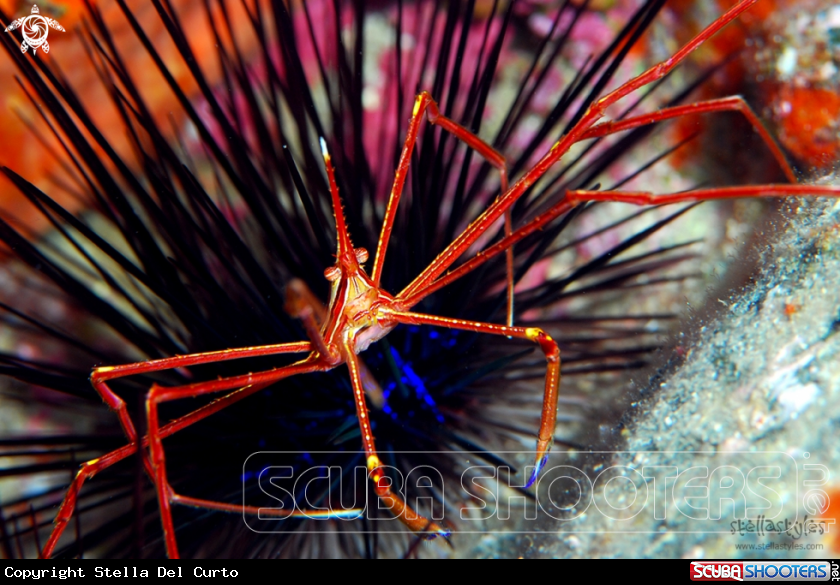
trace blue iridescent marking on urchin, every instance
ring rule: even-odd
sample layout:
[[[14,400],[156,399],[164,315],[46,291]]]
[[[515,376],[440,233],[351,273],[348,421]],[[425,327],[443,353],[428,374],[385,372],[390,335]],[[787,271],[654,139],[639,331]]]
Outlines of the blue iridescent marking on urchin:
[[[415,395],[433,414],[439,423],[444,423],[445,419],[437,406],[436,402],[428,390],[424,381],[414,370],[411,363],[403,360],[396,348],[390,346],[390,352],[396,366],[402,373],[400,382],[414,391]],[[389,382],[383,390],[385,401],[383,411],[394,419],[397,420],[397,413],[389,406],[388,401],[391,394],[397,385],[396,382]],[[408,412],[409,416],[413,416],[413,412]]]

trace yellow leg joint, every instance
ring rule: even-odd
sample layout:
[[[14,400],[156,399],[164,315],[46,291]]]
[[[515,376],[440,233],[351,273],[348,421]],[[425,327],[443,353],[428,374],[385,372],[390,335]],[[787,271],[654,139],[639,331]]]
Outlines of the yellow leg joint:
[[[367,468],[369,472],[381,466],[381,462],[377,456],[373,455],[367,458]]]
[[[538,328],[527,328],[525,332],[526,337],[530,340],[539,343],[541,336],[543,341],[552,342],[553,340],[549,334],[542,330]]]

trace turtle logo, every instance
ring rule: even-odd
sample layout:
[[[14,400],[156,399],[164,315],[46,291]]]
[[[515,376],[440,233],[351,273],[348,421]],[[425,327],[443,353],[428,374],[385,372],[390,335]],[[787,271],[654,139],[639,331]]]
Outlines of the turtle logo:
[[[65,30],[56,20],[40,15],[37,5],[33,5],[30,15],[13,21],[6,27],[5,32],[9,32],[22,27],[22,34],[24,39],[20,47],[22,52],[25,54],[30,46],[34,54],[39,46],[45,53],[49,53],[50,48],[47,39],[49,28],[64,32]]]

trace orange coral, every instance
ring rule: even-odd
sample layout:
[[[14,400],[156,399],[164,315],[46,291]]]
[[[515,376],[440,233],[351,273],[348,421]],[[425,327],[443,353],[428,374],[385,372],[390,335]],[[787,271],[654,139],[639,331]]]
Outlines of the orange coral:
[[[838,157],[840,146],[837,135],[840,122],[840,95],[827,89],[803,87],[792,87],[783,84],[774,95],[774,111],[778,112],[777,119],[780,129],[779,138],[785,148],[789,150],[795,157],[812,165],[824,168],[830,166]]]
[[[52,51],[47,55],[39,51],[36,58],[61,71],[80,98],[99,129],[103,131],[119,154],[130,162],[135,160],[123,135],[122,122],[116,109],[97,106],[108,102],[94,68],[89,66],[80,23],[87,13],[83,0],[53,0],[37,2],[42,14],[56,18],[67,31],[48,36]],[[41,188],[49,188],[52,197],[72,209],[79,204],[71,196],[65,196],[49,182],[52,176],[60,172],[54,160],[45,151],[23,119],[36,127],[52,148],[61,151],[61,146],[50,134],[22,89],[12,81],[18,69],[5,51],[0,51],[0,112],[3,122],[0,126],[0,164],[18,172]],[[147,107],[161,120],[160,128],[169,128],[168,117],[182,118],[182,113],[172,92],[168,90],[153,62],[134,34],[116,2],[97,3],[136,86],[144,90],[143,97]],[[145,0],[128,0],[128,5],[181,87],[188,95],[196,91],[196,87],[187,65],[178,53],[152,3]],[[205,76],[212,81],[218,79],[218,63],[214,46],[216,41],[205,25],[186,30],[190,45]],[[21,205],[22,197],[13,186],[4,180],[0,182],[0,205],[23,223],[38,228],[44,225],[43,217],[29,205]],[[240,48],[247,52],[256,41],[240,3],[233,3],[228,9]],[[173,3],[182,23],[201,22],[207,20],[200,0],[177,0]],[[0,8],[10,19],[28,13],[31,3],[18,0],[0,0]],[[30,53],[23,58],[33,58]]]
[[[795,163],[803,170],[829,169],[840,155],[840,98],[838,94],[838,75],[832,61],[831,25],[827,14],[836,7],[832,0],[761,0],[740,18],[707,42],[693,59],[703,67],[711,67],[733,56],[738,56],[704,86],[696,97],[706,99],[723,95],[743,94],[781,143]],[[699,24],[708,20],[707,11],[723,10],[731,6],[731,0],[718,0],[718,6],[693,0],[676,0],[666,6],[680,26],[677,33],[686,39],[699,31]],[[730,127],[727,132],[713,132],[717,145],[704,144],[706,150],[725,152],[728,158],[746,149],[738,135],[751,132],[746,125]],[[709,116],[699,120],[686,118],[675,123],[674,137],[682,139],[701,130],[712,128],[715,123]],[[677,153],[674,164],[697,159],[697,147]],[[761,156],[750,167],[764,167],[766,162]],[[756,180],[771,180],[769,176],[757,176]]]
[[[828,543],[833,553],[840,554],[840,487],[836,487],[828,492],[828,506],[821,516],[830,520],[836,521],[828,526],[829,533],[827,537]]]

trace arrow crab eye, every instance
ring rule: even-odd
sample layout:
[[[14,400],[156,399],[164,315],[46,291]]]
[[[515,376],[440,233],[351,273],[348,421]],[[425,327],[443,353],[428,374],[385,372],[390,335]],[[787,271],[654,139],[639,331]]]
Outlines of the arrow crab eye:
[[[328,281],[332,282],[336,280],[340,277],[341,273],[340,269],[336,266],[331,266],[324,270],[324,275]]]
[[[355,254],[358,264],[364,264],[368,260],[369,256],[368,251],[364,248],[355,248]]]

